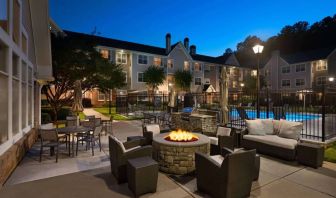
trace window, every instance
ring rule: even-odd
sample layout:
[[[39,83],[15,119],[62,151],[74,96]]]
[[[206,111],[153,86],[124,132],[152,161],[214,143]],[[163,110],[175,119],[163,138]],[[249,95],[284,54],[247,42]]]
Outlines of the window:
[[[290,87],[290,80],[282,80],[282,87]]]
[[[238,76],[239,74],[239,69],[235,68],[230,68],[230,74],[233,75]]]
[[[233,81],[232,84],[232,88],[237,88],[238,82],[237,81]]]
[[[0,27],[7,32],[8,32],[8,25],[9,23],[8,24],[9,19],[8,21],[9,15],[8,9],[9,3],[8,5],[8,0],[0,0]]]
[[[21,22],[20,15],[20,6],[18,0],[14,0],[13,3],[13,32],[12,34],[14,42],[19,45],[19,38],[21,34],[20,33],[20,26]]]
[[[102,57],[106,59],[110,59],[110,55],[109,50],[105,49],[100,49],[100,53]]]
[[[138,73],[138,82],[144,82],[144,73]]]
[[[290,66],[283,66],[282,69],[282,73],[290,73]]]
[[[304,86],[305,84],[305,80],[303,79],[296,79],[296,86]]]
[[[204,71],[206,72],[210,72],[211,70],[211,66],[207,65],[204,66]]]
[[[100,91],[98,91],[98,101],[105,101],[105,93]]]
[[[184,61],[184,70],[188,71],[189,69],[190,71],[190,63],[188,61]]]
[[[148,56],[144,55],[138,55],[138,64],[148,64]]]
[[[157,57],[154,57],[153,65],[154,64],[156,66],[161,66],[161,58]]]
[[[117,53],[116,56],[116,60],[117,64],[127,64],[127,54],[123,53]]]
[[[317,77],[316,81],[317,85],[322,85],[326,84],[326,79],[328,79],[324,76],[319,76],[321,77]]]
[[[299,64],[295,66],[296,68],[296,72],[305,72],[305,64]]]
[[[13,64],[12,67],[12,73],[13,77],[18,78],[20,78],[19,73],[19,57],[13,53],[12,64]]]
[[[5,72],[7,72],[7,59],[8,47],[6,46],[0,41],[0,71]]]
[[[253,77],[257,76],[257,70],[252,70],[251,72],[251,76],[255,76]]]
[[[21,110],[22,118],[21,127],[22,129],[26,127],[27,123],[27,90],[28,92],[27,87],[27,64],[23,62],[22,63],[22,68],[21,77],[22,81],[21,86],[21,105],[22,103]]]
[[[194,71],[198,72],[202,70],[201,68],[201,64],[199,63],[194,63]]]
[[[168,68],[173,68],[174,67],[173,64],[173,59],[168,59],[167,64]]]
[[[28,51],[27,44],[27,39],[25,35],[23,33],[22,35],[21,39],[22,37],[21,44],[22,42],[21,46],[22,50],[24,53],[25,54],[27,55],[27,49]]]
[[[202,85],[202,79],[200,78],[195,78],[195,85]]]
[[[12,129],[13,135],[14,135],[18,134],[20,129],[19,122],[20,118],[19,109],[19,92],[20,82],[18,78],[13,78],[12,85]]]
[[[317,71],[322,71],[327,70],[327,62],[324,60],[321,60],[313,62],[313,67],[315,67]]]
[[[0,119],[0,129],[1,127],[0,134],[0,145],[8,140],[8,108],[2,108]],[[7,107],[8,105],[8,77],[5,75],[1,73],[0,74],[0,88],[1,92],[0,97],[0,106],[3,107]]]

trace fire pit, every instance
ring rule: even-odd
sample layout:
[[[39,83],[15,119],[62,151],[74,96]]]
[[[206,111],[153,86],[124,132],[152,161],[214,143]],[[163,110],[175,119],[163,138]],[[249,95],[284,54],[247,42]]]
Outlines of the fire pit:
[[[210,141],[208,137],[204,135],[200,134],[194,134],[186,131],[178,130],[170,133],[163,133],[153,137],[153,141],[154,157],[158,160],[160,170],[167,173],[174,174],[186,174],[195,171],[195,153],[196,151],[204,153],[209,154],[210,150]]]

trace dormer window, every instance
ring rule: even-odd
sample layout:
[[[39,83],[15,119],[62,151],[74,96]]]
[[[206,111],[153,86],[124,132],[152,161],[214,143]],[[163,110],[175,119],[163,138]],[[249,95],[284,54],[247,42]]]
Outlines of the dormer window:
[[[188,61],[184,61],[184,69],[185,71],[189,71],[190,69],[190,63]]]
[[[173,60],[174,59],[168,59],[167,62],[167,67],[172,69],[174,67],[173,64],[174,66]]]
[[[154,64],[156,66],[161,66],[162,65],[161,62],[161,58],[157,57],[154,57],[153,65]]]
[[[321,60],[313,62],[313,65],[316,69],[316,71],[322,71],[327,70],[327,62],[324,60]]]
[[[198,72],[201,71],[201,64],[199,63],[194,63],[194,71]]]
[[[106,59],[109,59],[109,50],[105,49],[101,49],[100,52],[101,56]]]

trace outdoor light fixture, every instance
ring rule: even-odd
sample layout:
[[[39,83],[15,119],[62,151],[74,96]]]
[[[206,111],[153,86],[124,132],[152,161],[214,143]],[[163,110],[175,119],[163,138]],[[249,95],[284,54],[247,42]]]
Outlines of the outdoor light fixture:
[[[257,99],[256,97],[257,101],[257,118],[260,118],[260,105],[259,96],[260,92],[259,94],[260,88],[260,70],[259,72],[260,64],[260,56],[263,50],[264,46],[263,46],[259,44],[258,44],[253,47],[254,54],[255,53],[257,56],[257,74],[256,89]]]
[[[167,85],[171,87],[171,86],[174,84],[170,83]]]
[[[327,79],[331,82],[332,82],[336,79],[334,77],[330,77]]]
[[[243,83],[241,83],[240,86],[243,87],[246,85]]]
[[[253,50],[255,54],[258,54],[262,53],[264,46],[258,44],[254,46],[253,49]]]

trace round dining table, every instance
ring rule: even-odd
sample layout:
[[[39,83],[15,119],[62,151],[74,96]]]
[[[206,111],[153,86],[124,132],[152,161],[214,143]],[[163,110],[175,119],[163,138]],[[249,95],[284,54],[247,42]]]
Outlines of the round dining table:
[[[62,134],[70,136],[69,137],[69,156],[74,156],[74,138],[76,134],[81,133],[86,133],[92,130],[93,129],[89,127],[79,126],[66,126],[68,127],[58,128],[57,130],[58,134]],[[70,144],[71,142],[71,146]]]

